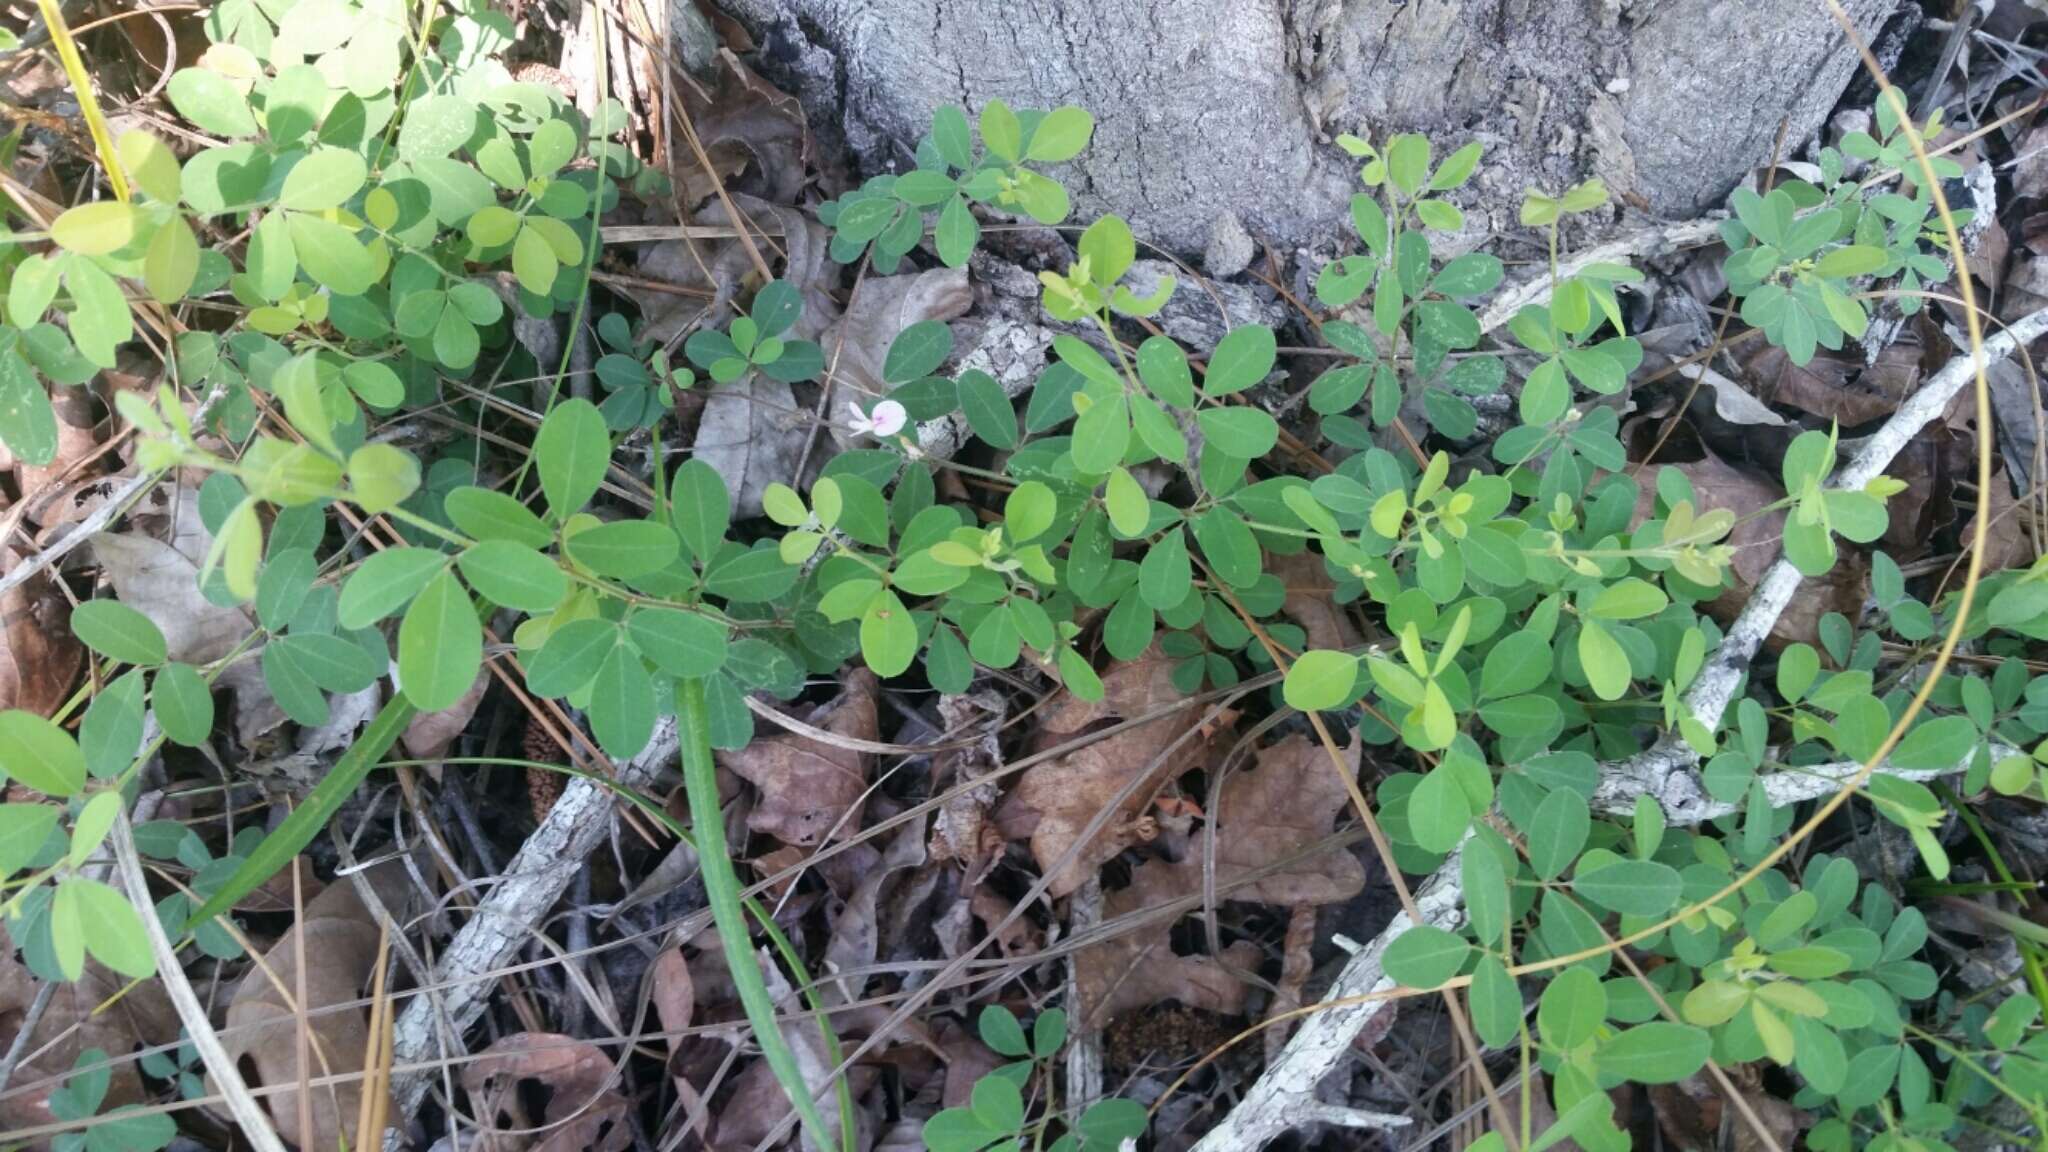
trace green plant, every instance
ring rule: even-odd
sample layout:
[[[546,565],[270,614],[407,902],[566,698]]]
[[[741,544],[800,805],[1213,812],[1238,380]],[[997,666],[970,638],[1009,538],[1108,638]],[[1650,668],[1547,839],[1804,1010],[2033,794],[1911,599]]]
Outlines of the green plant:
[[[95,1048],[82,1051],[74,1064],[75,1070],[48,1099],[50,1114],[59,1121],[95,1121],[88,1127],[55,1135],[51,1147],[59,1152],[158,1152],[169,1144],[177,1133],[174,1121],[165,1113],[146,1111],[136,1105],[125,1105],[100,1113],[111,1083],[112,1067],[105,1052]]]
[[[151,753],[211,739],[214,678],[251,658],[283,711],[307,726],[396,667],[391,701],[286,823],[214,853],[190,829],[144,823],[137,847],[194,873],[154,914],[213,957],[239,951],[217,917],[301,851],[419,713],[457,705],[484,668],[487,626],[504,623],[528,693],[579,710],[605,756],[631,758],[675,715],[707,895],[754,1035],[817,1143],[829,1130],[782,1035],[752,941],[758,923],[805,990],[800,955],[741,894],[722,832],[712,751],[749,743],[753,691],[787,700],[849,660],[957,694],[981,667],[1043,677],[1086,700],[1103,696],[1095,650],[1130,661],[1157,643],[1185,692],[1287,667],[1266,701],[1353,729],[1394,767],[1367,808],[1403,872],[1431,872],[1458,852],[1467,925],[1411,928],[1386,950],[1385,971],[1409,989],[1464,986],[1478,1037],[1546,1071],[1559,1123],[1528,1146],[1624,1147],[1605,1089],[1684,1079],[1714,1060],[1788,1067],[1821,1147],[1941,1147],[1972,1105],[2002,1094],[2037,1115],[2048,1064],[2037,989],[1958,1005],[1923,956],[1926,918],[1823,852],[1718,896],[1776,849],[1794,817],[1770,786],[1833,759],[1867,760],[1886,741],[1931,640],[1956,622],[1956,592],[1916,599],[1889,557],[1872,557],[1879,625],[1823,620],[1820,647],[1790,645],[1715,724],[1681,703],[1722,633],[1703,607],[1726,589],[1736,527],[1784,512],[1784,554],[1811,576],[1884,533],[1895,480],[1836,490],[1834,432],[1805,431],[1784,454],[1784,499],[1740,512],[1710,506],[1676,468],[1631,477],[1612,406],[1644,356],[1619,303],[1636,270],[1598,263],[1560,277],[1561,220],[1605,203],[1598,181],[1527,198],[1522,221],[1546,233],[1553,291],[1508,322],[1513,345],[1487,347],[1475,305],[1503,281],[1497,257],[1442,249],[1465,220],[1453,201],[1482,159],[1475,143],[1439,159],[1423,136],[1339,140],[1364,166],[1350,216],[1362,247],[1319,271],[1312,327],[1340,357],[1307,390],[1322,436],[1351,452],[1311,479],[1289,470],[1279,421],[1251,399],[1286,362],[1271,326],[1238,325],[1204,356],[1140,327],[1178,288],[1132,289],[1137,239],[1115,215],[1081,229],[1071,266],[1040,273],[1043,308],[1064,327],[1021,409],[988,374],[945,371],[954,338],[934,321],[897,334],[881,369],[887,394],[856,401],[847,421],[874,444],[834,455],[807,486],[770,485],[762,523],[734,521],[727,481],[702,460],[655,457],[644,502],[603,496],[621,442],[661,425],[678,390],[817,380],[824,350],[794,336],[803,293],[770,279],[725,326],[692,332],[677,366],[619,311],[598,319],[600,405],[571,395],[510,336],[515,316],[584,315],[602,213],[660,186],[618,139],[625,111],[609,102],[593,118],[503,68],[510,23],[477,6],[417,26],[381,4],[228,1],[206,15],[214,51],[167,82],[172,107],[216,142],[185,158],[143,131],[105,139],[102,160],[115,193],[8,237],[0,437],[19,458],[48,463],[58,443],[46,386],[79,387],[137,335],[136,318],[201,304],[227,319],[174,332],[161,388],[117,395],[145,473],[204,472],[205,595],[255,611],[252,639],[204,667],[174,659],[160,622],[118,599],[86,599],[71,619],[97,674],[55,717],[0,713],[0,766],[43,800],[0,805],[0,863],[11,930],[39,976],[76,980],[87,956],[128,977],[154,970],[138,910],[87,871]],[[1864,278],[1935,282],[1927,198],[1849,184],[1824,154],[1824,183],[1735,196],[1727,273],[1747,319],[1801,363],[1865,330]],[[942,264],[965,265],[982,232],[974,207],[1064,222],[1067,192],[1035,167],[1078,155],[1094,123],[1080,108],[1018,113],[993,102],[978,117],[942,108],[914,168],[819,206],[835,259],[890,272],[927,241]],[[2048,748],[2048,681],[2022,663],[2024,640],[2048,638],[2048,567],[1989,577],[1963,631],[2000,665],[1948,677],[1888,761],[1907,771],[1967,767],[1962,792],[2038,795]],[[1142,1110],[1112,1099],[1063,1120],[1049,1068],[1066,1028],[1053,1008],[1031,1030],[997,1007],[980,1018],[983,1041],[1013,1060],[925,1128],[933,1150],[1112,1146],[1143,1131]],[[501,482],[463,451],[425,460],[377,435],[387,417],[447,402],[483,420],[492,385],[515,364],[552,383],[526,458]],[[1599,809],[1600,763],[1667,736],[1702,756],[1701,786],[1728,814],[1679,828],[1653,800]],[[1360,651],[1311,648],[1270,560],[1308,554],[1384,637]],[[1867,784],[1867,809],[1906,830],[1935,880],[1949,873],[1943,799],[1923,784],[1880,773]],[[1844,144],[1855,157],[1902,169],[1915,127],[1880,101],[1876,135]],[[991,465],[931,457],[917,425],[959,412]],[[1477,455],[1478,399],[1497,393],[1519,373],[1518,424]],[[952,468],[1001,493],[979,507],[940,498],[935,472]],[[1658,962],[1646,975],[1609,975],[1619,936]],[[358,553],[355,525],[388,523],[402,543]],[[64,1107],[90,1116],[105,1092],[78,1080]],[[1520,978],[1546,978],[1529,1022]],[[98,1150],[158,1148],[132,1132]],[[151,1069],[183,1084],[184,1058]]]
[[[1143,1135],[1148,1118],[1142,1105],[1113,1097],[1093,1102],[1076,1117],[1062,1123],[1053,1105],[1055,1082],[1050,1065],[1066,1041],[1067,1017],[1060,1009],[1047,1009],[1037,1017],[1028,1036],[1014,1014],[999,1005],[985,1006],[977,1022],[980,1038],[991,1050],[1014,1061],[989,1071],[974,1084],[970,1106],[944,1109],[926,1122],[921,1137],[929,1152],[1015,1152],[1025,1147],[1061,1152],[1078,1152],[1083,1149],[1112,1150]],[[1030,1116],[1027,1091],[1044,1095],[1044,1113],[1034,1120]],[[1056,1121],[1066,1129],[1055,1138],[1050,1135]]]

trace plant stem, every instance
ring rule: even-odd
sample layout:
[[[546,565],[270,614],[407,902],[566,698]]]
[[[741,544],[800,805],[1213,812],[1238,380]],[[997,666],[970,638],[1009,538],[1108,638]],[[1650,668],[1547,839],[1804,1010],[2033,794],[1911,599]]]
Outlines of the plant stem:
[[[763,1056],[819,1149],[835,1145],[780,1029],[773,1004],[752,946],[738,881],[724,836],[723,819],[709,737],[708,707],[702,679],[686,679],[679,685],[677,698],[680,747],[685,786],[707,899],[740,1000]]]

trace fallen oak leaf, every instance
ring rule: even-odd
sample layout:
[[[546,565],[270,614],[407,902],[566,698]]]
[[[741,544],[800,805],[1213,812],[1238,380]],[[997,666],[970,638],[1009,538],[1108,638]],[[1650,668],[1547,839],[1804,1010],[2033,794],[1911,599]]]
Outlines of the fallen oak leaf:
[[[612,1087],[618,1072],[604,1052],[591,1043],[559,1034],[526,1032],[501,1037],[464,1069],[462,1080],[477,1120],[498,1152],[621,1152],[633,1144],[626,1099]]]
[[[1349,852],[1338,846],[1231,888],[1242,877],[1303,852],[1331,834],[1331,823],[1349,810],[1349,794],[1321,744],[1296,733],[1278,744],[1258,750],[1256,769],[1231,774],[1221,788],[1214,821],[1215,867],[1219,898],[1290,905],[1311,905],[1340,902],[1356,895],[1364,887],[1364,866]],[[1362,748],[1355,733],[1344,753],[1342,771],[1356,777]]]
[[[49,718],[65,702],[84,665],[84,650],[69,628],[70,603],[45,571],[35,575],[0,596],[0,710],[19,709]],[[0,570],[11,570],[25,559],[11,548],[0,547]]]
[[[306,904],[299,923],[278,940],[236,988],[221,1035],[225,1047],[251,1089],[268,1086],[278,1091],[258,1098],[282,1139],[301,1148],[338,1148],[356,1139],[369,1034],[367,1005],[361,1003],[377,959],[379,936],[374,916],[364,904],[353,881],[334,882]],[[402,915],[409,884],[402,864],[394,861],[373,868],[366,877],[380,900],[394,915]],[[303,1077],[316,1079],[332,1075],[342,1078],[314,1091],[302,1109],[296,1086]],[[300,1027],[303,1022],[309,1030],[305,1068],[300,1065]],[[303,1016],[292,1007],[304,986]],[[302,952],[306,962],[302,982],[298,960]],[[312,1130],[302,1127],[302,1117],[310,1116]],[[220,1091],[209,1079],[208,1092]]]
[[[1168,1000],[1223,1015],[1242,1015],[1246,988],[1229,969],[1250,970],[1258,964],[1262,951],[1249,941],[1237,941],[1226,947],[1221,957],[1176,955],[1171,946],[1170,933],[1178,917],[1160,916],[1082,950],[1076,960],[1075,1013],[1081,1030],[1098,1030],[1114,1017]],[[1200,867],[1154,859],[1135,868],[1130,885],[1104,896],[1104,925],[1186,897],[1200,888]]]
[[[1226,736],[1237,714],[1227,709],[1204,727],[1205,709],[1184,708],[1077,747],[1028,767],[995,815],[1006,838],[1026,838],[1041,869],[1052,870],[1073,850],[1087,826],[1122,792],[1124,797],[1108,824],[1050,879],[1049,893],[1056,899],[1073,893],[1104,863],[1133,844],[1149,840],[1157,832],[1146,812],[1155,792],[1190,769],[1207,762],[1215,745]],[[1050,709],[1034,742],[1036,752],[1055,751],[1103,723],[1144,717],[1186,698],[1171,682],[1173,662],[1155,646],[1133,661],[1116,665],[1103,674],[1103,699],[1091,703],[1068,695]],[[1145,776],[1125,793],[1134,772]]]
[[[858,829],[861,804],[867,788],[867,754],[851,748],[783,731],[751,742],[743,749],[718,754],[718,763],[755,786],[761,798],[749,817],[748,828],[794,846],[813,846],[834,832],[850,833]],[[880,681],[862,666],[848,673],[840,696],[809,724],[830,734],[873,743],[878,740],[879,728],[876,701]]]

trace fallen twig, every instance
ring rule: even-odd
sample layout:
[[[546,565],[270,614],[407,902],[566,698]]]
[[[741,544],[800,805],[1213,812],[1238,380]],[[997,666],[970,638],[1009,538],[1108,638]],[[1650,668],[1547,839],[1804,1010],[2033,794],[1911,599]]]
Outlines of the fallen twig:
[[[1231,1113],[1194,1145],[1194,1152],[1221,1152],[1260,1147],[1300,1123],[1350,1121],[1316,1100],[1316,1087],[1342,1062],[1356,1036],[1392,1001],[1342,1003],[1312,1014]],[[1803,579],[1783,556],[1772,565],[1688,692],[1684,703],[1705,726],[1717,728],[1754,656]],[[1648,794],[1659,801],[1671,826],[1691,826],[1733,810],[1705,794],[1692,770],[1699,756],[1680,741],[1667,739],[1639,756],[1605,765],[1596,802],[1605,809],[1631,810],[1637,795]],[[1837,488],[1857,489],[1878,475],[1921,430],[1939,416],[1974,375],[1975,360],[1967,355],[1955,357],[1903,404],[1830,483]],[[1391,985],[1380,968],[1385,948],[1411,925],[1401,914],[1344,966],[1323,1002],[1349,1000]],[[1830,763],[1766,776],[1763,785],[1775,806],[1829,795],[1862,768],[1858,763]],[[1425,883],[1417,898],[1426,922],[1453,929],[1463,916],[1458,854],[1452,854]],[[1996,363],[2048,332],[2048,308],[2023,317],[1983,344],[1982,363]],[[1549,291],[1547,278],[1536,292],[1527,286],[1495,305],[1512,304],[1495,323]],[[1640,237],[1588,252],[1573,264],[1620,257],[1619,245],[1643,243]],[[1922,779],[1964,767],[1938,772],[1895,772],[1904,777]],[[2017,751],[1994,744],[1994,758]],[[1664,243],[1678,243],[1666,229]]]

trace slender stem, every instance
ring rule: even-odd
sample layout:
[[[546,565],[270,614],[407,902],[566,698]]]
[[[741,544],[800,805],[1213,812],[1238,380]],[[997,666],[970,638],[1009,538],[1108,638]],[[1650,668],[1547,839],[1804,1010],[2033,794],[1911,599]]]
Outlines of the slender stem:
[[[708,705],[702,679],[682,680],[677,697],[681,755],[685,785],[707,898],[735,986],[756,1040],[768,1064],[819,1149],[834,1147],[833,1140],[780,1028],[773,1003],[752,946],[738,881],[726,843],[714,762],[709,741]]]

